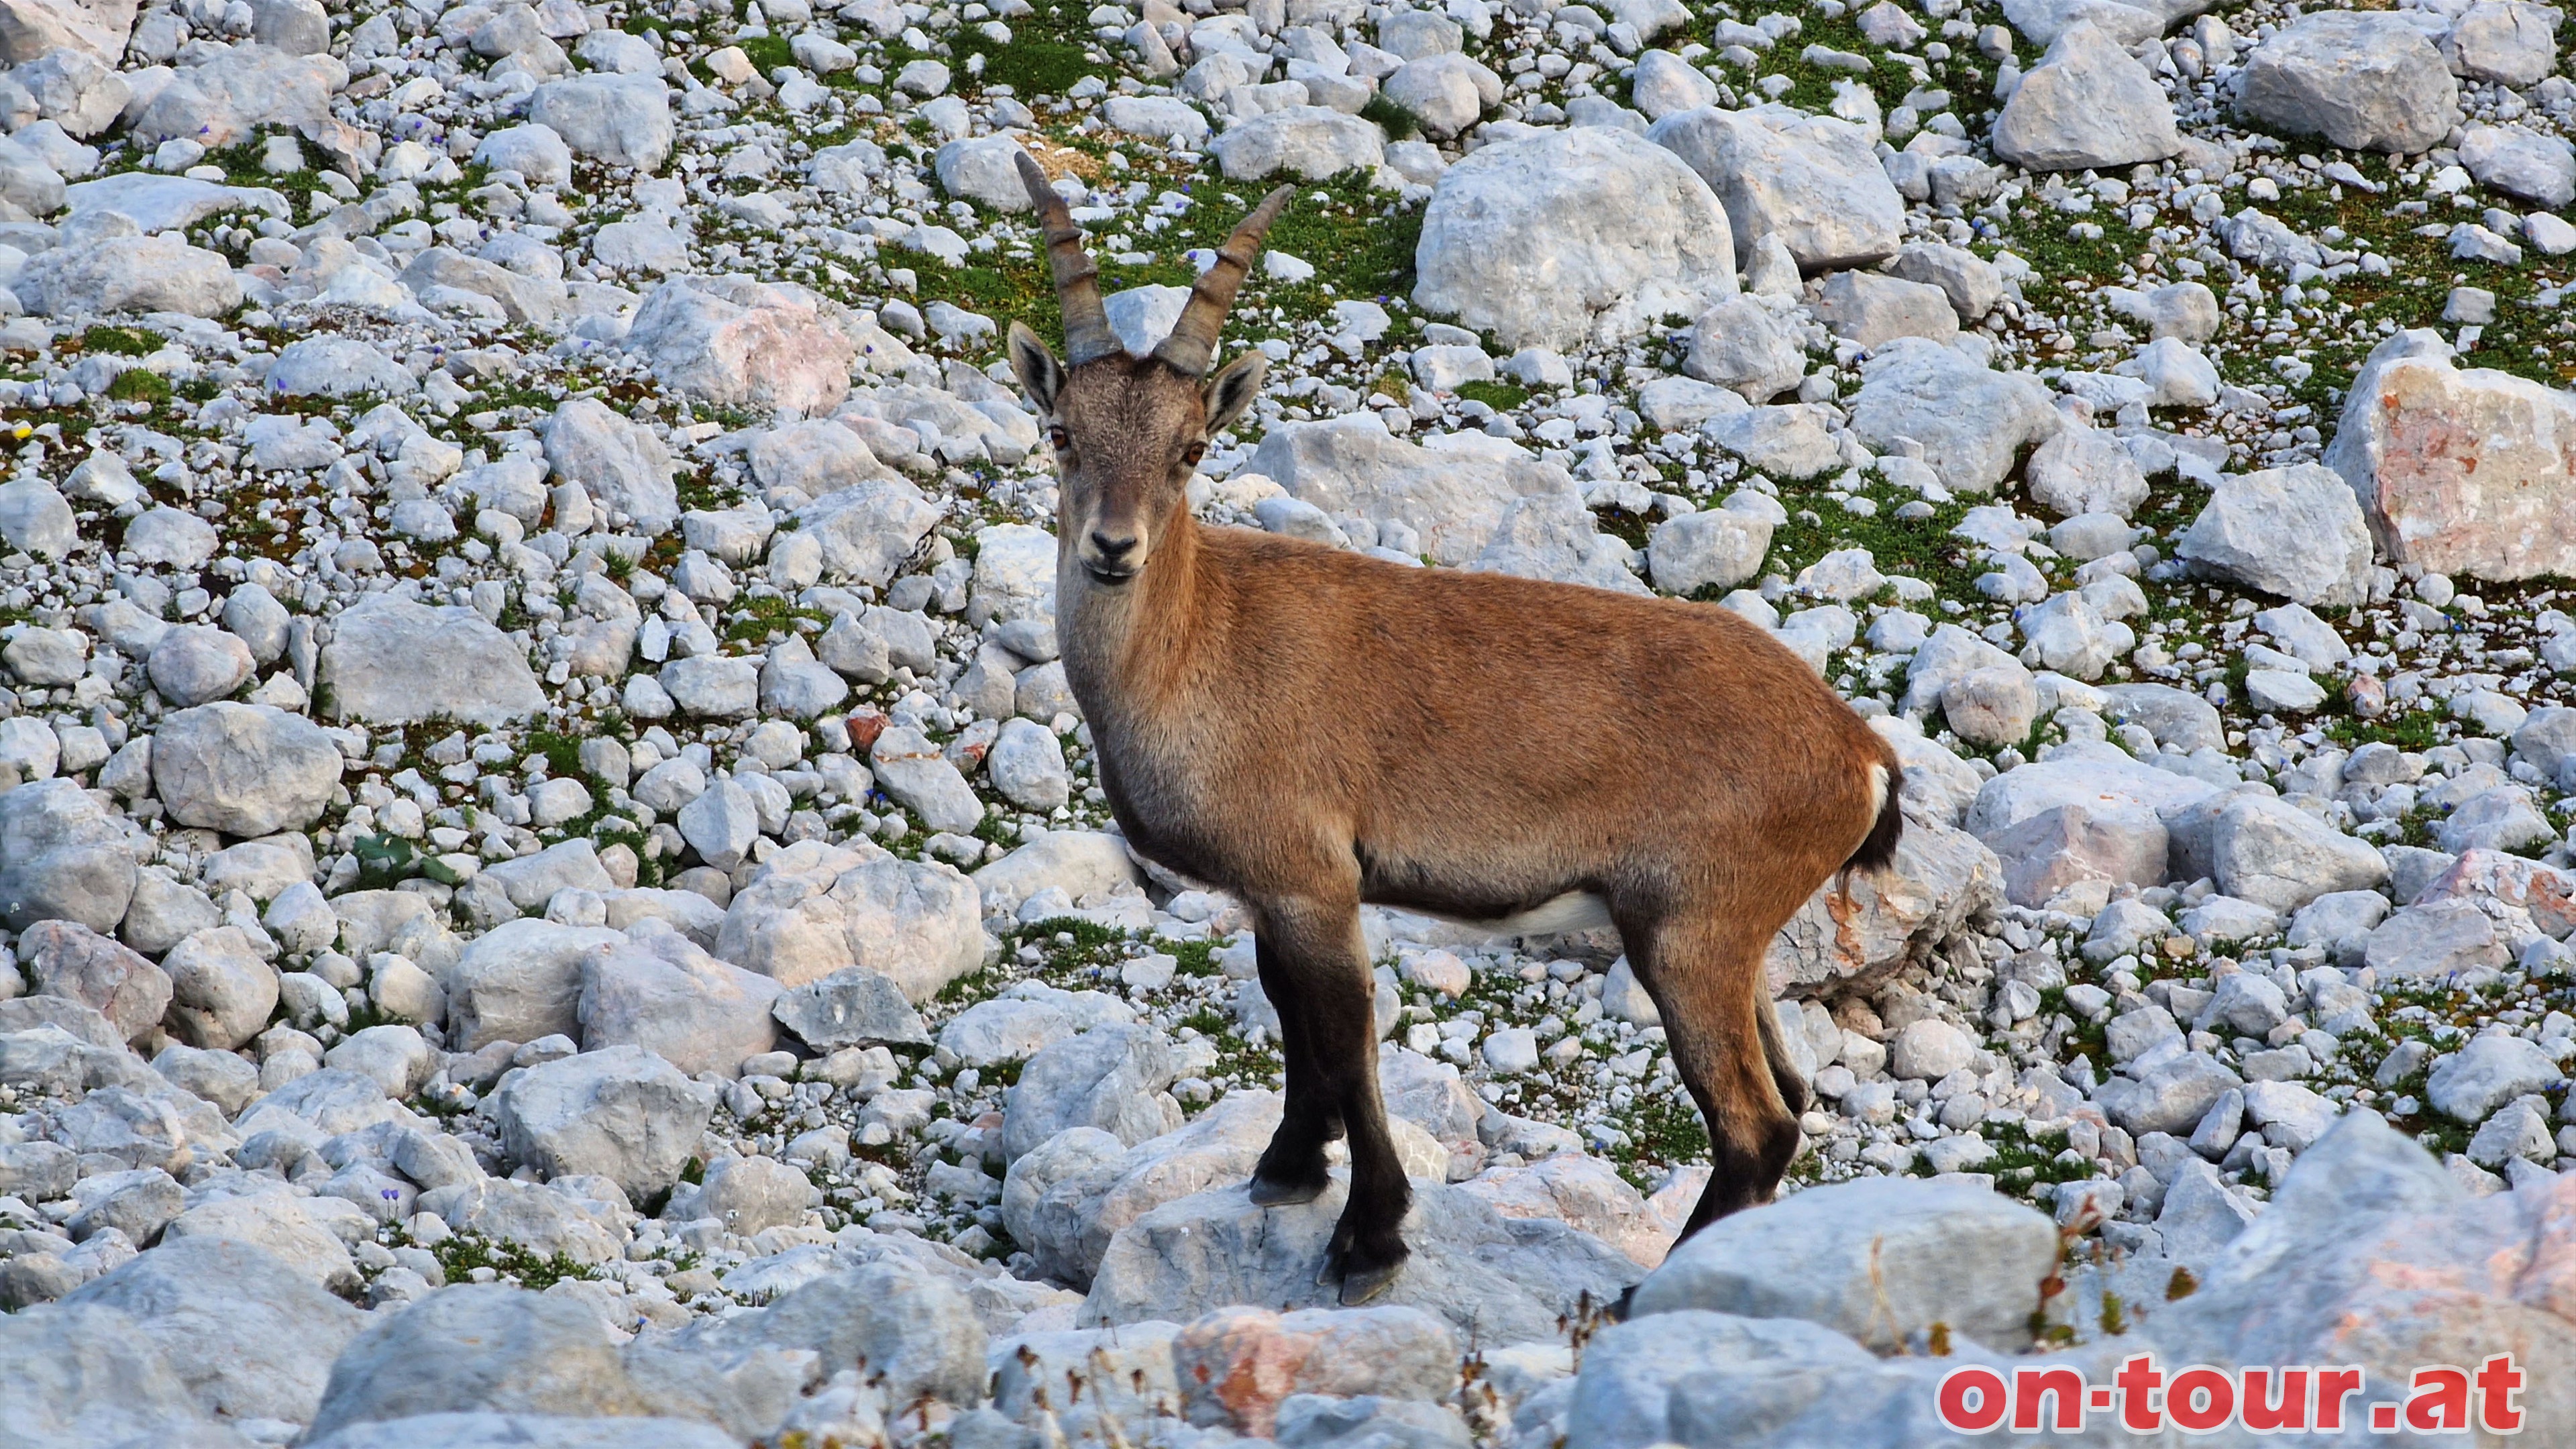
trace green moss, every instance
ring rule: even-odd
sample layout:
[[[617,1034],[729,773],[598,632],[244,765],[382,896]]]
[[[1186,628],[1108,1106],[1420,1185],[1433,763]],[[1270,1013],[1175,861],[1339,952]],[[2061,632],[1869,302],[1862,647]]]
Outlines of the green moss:
[[[779,67],[796,65],[790,42],[786,37],[772,34],[740,38],[734,42],[745,54],[759,74],[765,77]]]
[[[1407,107],[1391,99],[1382,92],[1373,93],[1359,113],[1361,117],[1378,125],[1391,140],[1407,140],[1418,136],[1423,128],[1420,116]]]
[[[94,325],[86,329],[81,339],[82,352],[134,357],[147,356],[164,346],[167,340],[160,334],[147,329],[100,325]]]
[[[1217,942],[1207,939],[1168,943],[1165,950],[1176,959],[1176,976],[1210,977],[1221,974],[1221,969],[1214,960]]]
[[[1457,394],[1462,398],[1484,403],[1498,412],[1508,412],[1519,407],[1528,400],[1529,394],[1526,389],[1509,383],[1482,380],[1463,383],[1457,389]]]
[[[516,1244],[461,1232],[428,1247],[451,1283],[466,1282],[476,1268],[490,1268],[503,1280],[510,1280],[528,1291],[542,1291],[560,1281],[592,1277],[591,1271],[562,1252],[540,1256]]]
[[[1646,518],[1614,505],[1606,505],[1592,509],[1598,531],[1618,537],[1632,547],[1642,550],[1647,546],[1651,523]]]
[[[819,610],[795,605],[785,598],[774,596],[747,596],[738,602],[740,617],[725,627],[723,637],[730,642],[758,646],[795,632],[798,621],[807,621],[819,626],[829,626],[830,617]]]
[[[2025,1197],[2036,1184],[2086,1180],[2093,1174],[2091,1162],[2070,1163],[2057,1160],[2067,1145],[2063,1132],[2032,1135],[2023,1124],[1987,1124],[1982,1131],[1995,1153],[1983,1169],[1992,1175],[1998,1190]]]
[[[145,368],[137,367],[121,372],[109,385],[107,396],[118,401],[139,401],[159,405],[168,402],[172,394],[172,387],[166,378]]]

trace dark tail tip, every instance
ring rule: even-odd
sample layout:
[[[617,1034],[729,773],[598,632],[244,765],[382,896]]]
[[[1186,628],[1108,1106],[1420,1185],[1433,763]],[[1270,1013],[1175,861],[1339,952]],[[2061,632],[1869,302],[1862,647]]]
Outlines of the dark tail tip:
[[[1845,875],[1854,870],[1881,871],[1892,864],[1902,835],[1904,822],[1900,799],[1901,767],[1891,758],[1882,764],[1888,773],[1885,797],[1871,830],[1844,865]]]

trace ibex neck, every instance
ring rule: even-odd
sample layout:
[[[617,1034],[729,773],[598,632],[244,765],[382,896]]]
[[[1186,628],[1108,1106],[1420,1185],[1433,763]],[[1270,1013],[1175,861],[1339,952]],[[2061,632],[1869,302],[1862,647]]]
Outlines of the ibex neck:
[[[1199,624],[1200,538],[1196,522],[1184,508],[1168,526],[1157,531],[1146,565],[1137,577],[1122,586],[1101,585],[1084,569],[1070,544],[1060,548],[1057,609],[1059,644],[1069,681],[1094,728],[1114,727],[1164,696],[1187,676],[1187,656]]]

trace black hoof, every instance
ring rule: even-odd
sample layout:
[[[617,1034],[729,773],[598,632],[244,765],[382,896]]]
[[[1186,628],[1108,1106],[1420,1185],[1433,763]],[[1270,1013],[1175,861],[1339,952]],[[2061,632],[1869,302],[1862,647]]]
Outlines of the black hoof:
[[[1343,1307],[1358,1307],[1382,1295],[1401,1275],[1410,1251],[1399,1242],[1390,1250],[1364,1250],[1344,1242],[1328,1248],[1316,1281],[1320,1285],[1340,1284],[1339,1301]]]
[[[1252,1204],[1266,1208],[1309,1203],[1321,1196],[1327,1184],[1323,1181],[1300,1181],[1266,1178],[1256,1175],[1248,1184],[1248,1194]]]
[[[1360,1307],[1378,1298],[1398,1279],[1404,1269],[1404,1261],[1400,1260],[1372,1268],[1349,1270],[1342,1275],[1338,1302],[1344,1307]]]

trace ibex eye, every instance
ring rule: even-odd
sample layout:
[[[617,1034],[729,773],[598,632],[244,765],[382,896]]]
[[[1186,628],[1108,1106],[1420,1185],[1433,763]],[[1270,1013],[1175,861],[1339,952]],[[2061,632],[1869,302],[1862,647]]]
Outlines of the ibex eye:
[[[1050,445],[1055,448],[1061,450],[1069,447],[1071,443],[1069,432],[1061,426],[1050,427],[1048,434]]]
[[[1194,465],[1200,462],[1206,451],[1205,443],[1192,443],[1185,449],[1184,458],[1187,463]]]

